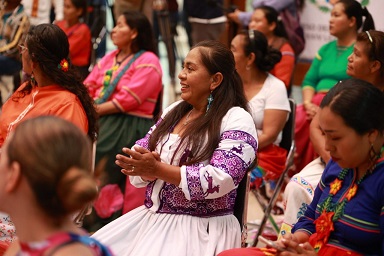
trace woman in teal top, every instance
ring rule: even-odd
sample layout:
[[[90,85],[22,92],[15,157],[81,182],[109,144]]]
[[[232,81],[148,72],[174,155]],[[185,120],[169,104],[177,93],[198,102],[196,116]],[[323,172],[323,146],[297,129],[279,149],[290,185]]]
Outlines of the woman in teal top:
[[[374,23],[371,15],[365,7],[363,8],[360,3],[354,0],[339,0],[332,9],[329,27],[330,34],[337,39],[322,46],[316,55],[303,81],[302,86],[303,104],[298,106],[296,110],[296,123],[295,130],[296,152],[295,162],[297,171],[299,171],[316,157],[309,138],[309,126],[312,119],[316,112],[321,101],[324,96],[338,81],[343,80],[349,77],[346,73],[346,69],[348,61],[347,59],[353,50],[353,46],[357,36],[358,30],[362,27],[363,31],[371,29],[374,29]],[[363,24],[363,15],[365,19]]]

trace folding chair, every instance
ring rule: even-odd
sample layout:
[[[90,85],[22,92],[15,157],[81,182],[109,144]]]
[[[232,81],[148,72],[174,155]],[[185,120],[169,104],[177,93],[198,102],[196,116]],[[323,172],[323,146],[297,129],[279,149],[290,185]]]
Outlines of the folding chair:
[[[247,234],[247,221],[248,201],[248,197],[250,185],[250,171],[251,169],[249,168],[241,181],[238,186],[237,191],[234,208],[234,214],[235,216],[238,220],[240,224],[241,230],[241,245],[242,247],[246,247]]]
[[[85,207],[79,211],[74,217],[74,222],[78,227],[82,227],[83,223],[83,221],[86,215],[90,215],[92,211],[92,204],[88,204],[90,205],[83,206]],[[95,140],[92,145],[92,165],[91,167],[93,174],[95,170],[96,150],[97,140]]]
[[[282,132],[282,139],[279,146],[287,150],[287,156],[285,164],[285,168],[279,178],[276,184],[273,194],[265,208],[263,218],[258,229],[254,239],[253,240],[252,247],[256,247],[259,237],[262,233],[264,229],[268,219],[270,219],[274,224],[274,221],[271,215],[271,211],[274,205],[284,183],[286,177],[289,170],[293,165],[293,161],[295,149],[294,133],[295,127],[295,120],[296,104],[293,99],[289,98],[289,100],[291,111],[288,120],[285,125]]]

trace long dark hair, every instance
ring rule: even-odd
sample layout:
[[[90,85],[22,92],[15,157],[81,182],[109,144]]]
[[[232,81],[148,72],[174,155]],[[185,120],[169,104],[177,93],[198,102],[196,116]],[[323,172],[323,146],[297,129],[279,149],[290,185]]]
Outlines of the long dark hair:
[[[155,44],[155,39],[152,27],[148,19],[145,15],[140,12],[136,11],[127,11],[122,14],[124,17],[127,24],[131,29],[135,29],[137,32],[137,37],[132,41],[131,50],[135,53],[141,50],[149,51],[157,54],[157,48]]]
[[[206,114],[197,119],[194,123],[187,127],[185,132],[181,136],[181,142],[178,149],[183,149],[187,147],[192,150],[189,160],[180,164],[191,164],[210,159],[220,140],[220,133],[221,123],[224,116],[232,107],[238,106],[247,110],[247,101],[244,94],[242,86],[242,81],[235,68],[235,61],[232,52],[224,45],[217,41],[202,41],[194,46],[193,49],[197,49],[200,53],[202,62],[208,73],[212,75],[219,72],[223,75],[223,82],[212,93],[214,99],[209,110]],[[183,116],[193,108],[188,102],[183,101],[168,113],[152,134],[149,141],[149,146],[150,150],[154,150],[161,138],[168,135]]]
[[[384,130],[384,120],[382,117],[382,113],[384,113],[384,93],[370,83],[359,79],[352,78],[340,82],[333,87],[326,95],[323,99],[319,108],[330,107],[331,111],[341,117],[346,125],[356,131],[359,135],[363,135],[373,130],[377,130],[382,134]]]
[[[268,71],[272,70],[275,65],[281,60],[282,56],[280,51],[270,46],[268,46],[268,42],[264,34],[258,31],[252,30],[247,31],[241,31],[240,34],[245,36],[244,49],[246,56],[248,56],[252,53],[256,54],[255,55],[255,60],[254,65],[261,71]]]
[[[362,30],[364,31],[372,29],[375,29],[374,21],[372,15],[371,15],[366,7],[362,7],[360,3],[355,0],[340,0],[336,3],[340,3],[343,4],[345,10],[345,14],[350,18],[355,17],[357,30],[359,30],[362,26]],[[363,24],[363,15],[365,19]]]
[[[283,23],[282,24],[282,20],[279,17],[279,13],[273,7],[267,6],[261,6],[254,9],[256,10],[260,10],[263,12],[266,19],[269,25],[270,24],[275,23],[276,25],[275,29],[273,30],[273,34],[276,36],[286,38],[284,39],[288,39],[288,36]]]
[[[18,162],[22,173],[26,178],[37,201],[41,208],[52,218],[62,218],[75,211],[80,209],[89,203],[96,199],[98,193],[95,180],[93,179],[92,166],[92,153],[90,140],[77,126],[63,119],[53,116],[41,116],[26,120],[21,123],[15,128],[13,136],[9,138],[8,151],[3,153],[8,154],[9,160],[9,165],[13,162]]]
[[[30,28],[26,38],[26,44],[31,61],[38,63],[40,68],[44,74],[56,84],[62,87],[77,96],[83,107],[88,120],[88,136],[94,141],[98,132],[97,115],[94,105],[94,101],[90,96],[79,75],[72,65],[69,58],[69,43],[66,34],[57,26],[53,24],[41,24]],[[28,94],[30,94],[33,87],[31,81],[28,81],[26,86],[12,99],[15,100]],[[63,59],[66,59],[69,63],[68,71],[65,72],[57,67]]]
[[[85,18],[85,17],[87,13],[87,9],[88,3],[87,5],[87,0],[71,0],[72,4],[78,9],[82,9],[82,12],[79,18]]]

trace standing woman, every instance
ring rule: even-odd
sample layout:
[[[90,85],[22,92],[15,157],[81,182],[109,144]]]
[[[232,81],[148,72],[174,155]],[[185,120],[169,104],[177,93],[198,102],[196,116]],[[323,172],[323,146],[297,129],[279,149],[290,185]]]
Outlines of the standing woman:
[[[348,56],[352,53],[358,32],[361,27],[363,31],[374,29],[374,23],[372,17],[366,8],[362,8],[361,4],[354,0],[340,0],[334,6],[331,13],[330,24],[330,34],[337,39],[322,46],[316,55],[303,81],[302,86],[303,104],[298,106],[296,112],[296,124],[295,128],[296,150],[296,155],[295,162],[297,170],[299,171],[316,157],[313,147],[310,142],[309,135],[309,126],[312,119],[316,113],[319,105],[324,96],[338,81],[346,79],[349,77],[346,72],[348,59]],[[364,24],[362,18],[365,17]]]
[[[142,13],[135,11],[129,11],[118,17],[117,24],[112,30],[111,37],[117,49],[104,56],[91,72],[84,82],[97,105],[97,112],[99,116],[100,131],[98,138],[96,154],[96,168],[102,170],[100,195],[95,204],[95,210],[89,219],[88,230],[94,231],[126,212],[135,208],[143,203],[145,190],[132,188],[129,181],[126,186],[126,176],[119,172],[115,163],[115,157],[123,147],[130,147],[134,145],[135,141],[143,137],[148,130],[153,124],[153,114],[159,94],[162,89],[162,72],[159,60],[156,54],[156,47],[151,25],[146,17]]]
[[[258,165],[256,169],[252,171],[253,180],[257,176],[256,185],[260,185],[263,177],[266,180],[277,180],[284,168],[286,157],[286,150],[278,146],[281,140],[282,130],[286,122],[290,109],[287,93],[283,82],[272,75],[268,71],[272,69],[276,63],[280,61],[281,53],[277,50],[269,46],[265,36],[259,31],[250,30],[241,33],[234,37],[231,44],[231,49],[234,55],[236,63],[236,67],[242,79],[245,95],[249,103],[250,110],[258,133]]]
[[[87,0],[64,0],[64,19],[56,23],[66,34],[68,38],[70,46],[70,58],[73,64],[79,71],[83,80],[88,74],[88,69],[90,61],[91,47],[91,34],[90,30],[87,25],[83,22],[87,9]]]
[[[116,163],[121,167],[124,174],[129,175],[132,183],[138,187],[147,187],[145,205],[137,208],[97,231],[93,236],[110,247],[115,254],[121,256],[127,255],[176,256],[184,255],[193,256],[213,256],[226,249],[241,246],[240,225],[233,213],[238,184],[254,162],[257,146],[257,135],[251,115],[247,111],[247,102],[243,92],[241,80],[236,70],[233,55],[226,46],[216,41],[204,41],[197,44],[185,57],[183,69],[179,74],[182,100],[173,104],[165,110],[160,121],[131,149],[125,148],[123,152],[131,157],[118,154]]]
[[[263,33],[267,39],[268,45],[280,51],[282,56],[280,61],[274,66],[270,73],[275,76],[279,79],[283,81],[286,87],[287,91],[290,91],[290,87],[292,82],[292,77],[295,64],[295,55],[294,51],[292,47],[289,43],[287,39],[287,35],[283,24],[281,20],[279,20],[279,15],[277,11],[273,8],[269,6],[262,6],[256,8],[253,13],[249,25],[249,29],[253,30],[257,30]]]

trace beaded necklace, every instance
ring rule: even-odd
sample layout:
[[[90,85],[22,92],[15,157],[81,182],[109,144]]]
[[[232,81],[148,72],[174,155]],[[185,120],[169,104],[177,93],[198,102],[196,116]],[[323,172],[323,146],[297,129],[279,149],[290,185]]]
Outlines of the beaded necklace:
[[[120,79],[125,73],[134,61],[141,56],[144,52],[145,51],[141,50],[135,54],[116,76],[114,80],[111,83],[111,78],[113,74],[119,67],[119,62],[116,61],[118,65],[112,65],[114,66],[110,69],[106,71],[103,82],[103,87],[98,97],[99,98],[94,101],[98,104],[100,104],[106,102],[116,88],[117,84]],[[121,61],[122,63],[128,56]]]
[[[324,201],[318,205],[318,210],[321,214],[314,222],[316,229],[316,242],[314,248],[317,253],[323,245],[327,243],[331,232],[334,230],[334,224],[344,213],[344,209],[346,205],[356,194],[358,190],[358,187],[361,183],[368,175],[372,173],[376,166],[379,161],[378,161],[384,150],[384,147],[382,147],[380,153],[376,157],[371,167],[367,169],[361,178],[349,188],[347,192],[343,197],[341,202],[332,203],[333,196],[337,194],[342,187],[343,181],[350,169],[344,169],[340,172],[338,176],[330,185],[330,190],[328,195]]]

